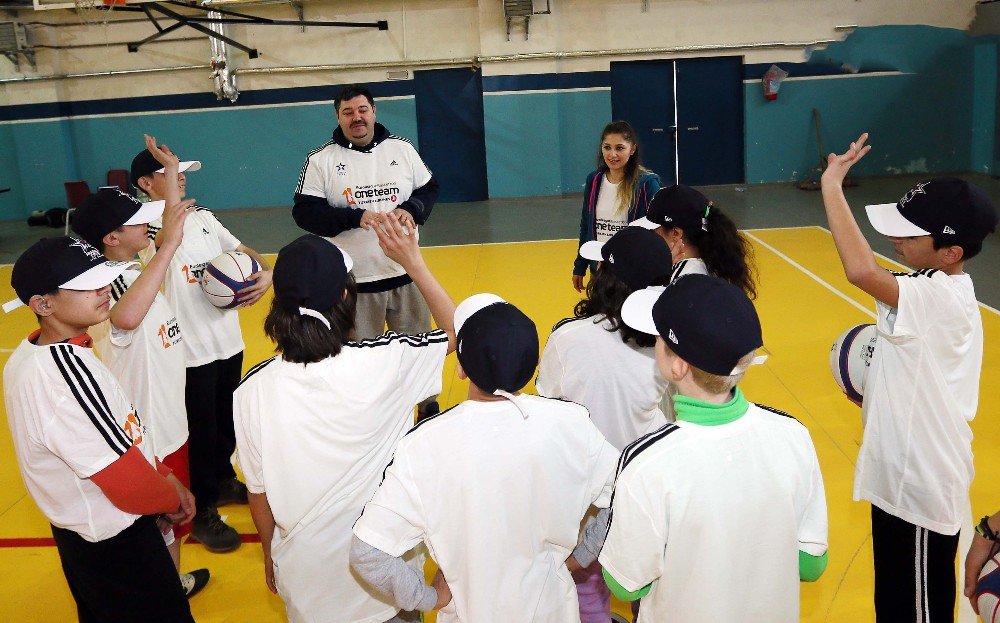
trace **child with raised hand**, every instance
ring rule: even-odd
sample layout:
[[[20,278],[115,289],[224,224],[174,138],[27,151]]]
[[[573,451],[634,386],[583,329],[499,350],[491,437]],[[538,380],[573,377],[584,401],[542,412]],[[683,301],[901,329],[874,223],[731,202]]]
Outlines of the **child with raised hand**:
[[[738,385],[762,344],[761,326],[752,303],[737,286],[708,275],[687,275],[665,288],[652,288],[631,294],[621,313],[627,325],[656,337],[656,361],[659,372],[678,389],[674,399],[677,420],[633,442],[622,453],[603,548],[592,533],[583,542],[591,553],[598,551],[607,584],[618,598],[630,601],[641,598],[639,620],[645,623],[723,621],[758,623],[791,623],[799,621],[799,580],[815,581],[826,568],[827,530],[826,500],[818,461],[808,430],[787,413],[749,402]]]
[[[865,430],[856,465],[854,499],[872,503],[872,538],[875,573],[875,609],[878,620],[953,621],[956,593],[955,560],[961,526],[969,511],[969,490],[973,476],[972,433],[968,423],[976,416],[983,355],[982,321],[971,277],[964,271],[965,263],[980,252],[985,237],[997,229],[997,211],[988,196],[975,185],[956,178],[939,178],[919,183],[896,202],[865,207],[872,226],[891,241],[898,260],[915,271],[895,274],[880,266],[853,216],[841,186],[849,170],[871,150],[864,133],[842,154],[830,154],[821,182],[826,216],[848,281],[875,299],[878,341],[868,374],[862,408]]]
[[[265,580],[268,588],[282,597],[291,623],[333,620],[349,623],[415,620],[412,614],[398,613],[401,605],[377,596],[351,573],[348,560],[352,526],[373,494],[400,438],[412,427],[414,405],[440,392],[445,355],[454,350],[454,304],[424,263],[414,235],[404,236],[412,245],[405,256],[393,255],[412,278],[441,329],[411,336],[389,332],[372,339],[353,341],[357,294],[350,256],[326,239],[310,234],[299,238],[279,251],[274,274],[275,296],[263,327],[280,354],[251,368],[234,395],[239,463],[249,489],[250,510],[264,550]],[[399,229],[395,215],[389,221]]]
[[[42,239],[20,255],[13,268],[11,281],[19,299],[3,306],[6,312],[21,304],[29,306],[38,319],[39,329],[19,344],[4,367],[3,385],[8,421],[20,471],[29,493],[50,523],[63,571],[82,621],[158,622],[167,623],[193,622],[182,584],[156,524],[158,515],[174,525],[189,522],[195,513],[193,496],[155,456],[152,440],[141,413],[130,400],[113,374],[94,355],[87,329],[109,319],[111,285],[132,263],[110,261],[86,241],[70,237]]]
[[[194,200],[180,201],[175,177],[179,161],[166,147],[158,147],[154,138],[146,135],[147,148],[165,168],[173,184],[167,183],[166,200],[144,204],[116,189],[104,189],[89,197],[74,212],[73,225],[74,231],[113,261],[131,262],[148,246],[147,223],[162,219],[163,233],[160,249],[144,270],[128,268],[112,283],[110,319],[91,328],[97,354],[104,364],[113,372],[145,418],[153,440],[156,455],[187,487],[190,482],[188,463],[188,428],[184,398],[185,376],[185,353],[181,327],[173,310],[159,290],[174,254],[182,239],[184,223],[193,210]],[[190,525],[165,527],[165,537],[172,557],[179,570],[181,539],[190,533]],[[202,589],[210,576],[207,568],[180,575],[189,598]]]
[[[581,519],[591,504],[604,508],[608,502],[617,453],[589,419],[586,408],[573,403],[520,393],[535,371],[538,359],[538,339],[535,324],[513,305],[492,294],[476,294],[460,304],[454,312],[459,377],[471,381],[467,401],[419,423],[399,443],[380,486],[352,530],[351,566],[376,592],[402,607],[422,610],[441,609],[437,620],[482,623],[517,621],[575,622],[580,617],[575,588],[566,563],[577,543]],[[432,587],[425,585],[421,572],[406,566],[400,556],[423,541],[443,572]],[[378,236],[389,257],[405,258],[415,247],[392,221]]]
[[[254,283],[238,293],[242,305],[252,305],[262,298],[271,285],[271,266],[259,253],[243,244],[206,208],[197,205],[185,221],[183,240],[174,253],[164,282],[163,293],[174,310],[183,329],[186,358],[185,405],[188,417],[191,488],[196,497],[198,509],[192,528],[193,536],[212,552],[228,552],[240,547],[241,541],[236,530],[222,521],[217,506],[247,502],[246,486],[236,478],[231,459],[235,446],[232,413],[232,395],[241,378],[244,346],[237,311],[214,307],[201,290],[200,280],[206,265],[224,252],[237,251],[248,254],[258,262],[262,270],[249,277]],[[165,200],[168,186],[175,183],[182,199],[186,192],[186,173],[201,169],[199,161],[179,161],[177,172],[169,174],[149,149],[143,149],[131,162],[131,182],[153,200]],[[149,225],[149,232],[158,246],[162,244],[161,222],[155,221]]]

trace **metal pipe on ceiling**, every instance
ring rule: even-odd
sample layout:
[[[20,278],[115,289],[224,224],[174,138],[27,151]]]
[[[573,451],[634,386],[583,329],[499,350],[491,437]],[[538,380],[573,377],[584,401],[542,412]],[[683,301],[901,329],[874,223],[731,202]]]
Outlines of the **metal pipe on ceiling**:
[[[347,71],[373,69],[387,69],[404,67],[459,66],[477,67],[483,64],[596,57],[682,54],[696,52],[714,52],[771,49],[804,49],[834,43],[838,39],[824,39],[804,42],[758,42],[734,44],[716,44],[680,46],[593,50],[585,51],[547,52],[437,59],[386,61],[370,63],[353,63],[274,67],[241,68],[232,70],[235,75],[294,73],[326,71]],[[0,84],[33,81],[56,80],[150,73],[211,69],[210,65],[192,65],[188,66],[98,72],[77,74],[0,79]]]

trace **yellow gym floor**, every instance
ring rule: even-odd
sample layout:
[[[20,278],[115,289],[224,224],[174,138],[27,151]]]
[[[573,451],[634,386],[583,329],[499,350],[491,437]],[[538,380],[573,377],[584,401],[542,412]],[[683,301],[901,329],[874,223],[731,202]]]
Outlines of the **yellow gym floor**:
[[[827,367],[830,344],[848,326],[873,321],[872,302],[846,282],[829,233],[820,227],[750,230],[760,270],[760,293],[756,303],[763,322],[765,347],[771,358],[750,372],[742,385],[749,399],[790,412],[808,427],[817,449],[825,480],[830,520],[830,564],[820,582],[802,585],[802,621],[873,621],[869,505],[851,502],[854,463],[862,433],[859,409],[841,395]],[[492,291],[515,304],[536,321],[543,343],[553,323],[569,315],[578,297],[569,284],[568,260],[576,251],[575,240],[440,247],[424,249],[430,266],[456,301],[476,292]],[[0,620],[24,622],[75,621],[75,610],[53,547],[31,540],[51,538],[50,527],[26,493],[17,469],[7,426],[0,426],[0,570]],[[265,590],[260,545],[247,543],[234,553],[216,555],[193,543],[182,547],[182,568],[210,567],[212,582],[191,603],[196,620],[203,623],[284,622],[282,601]],[[978,419],[973,423],[977,474],[971,494],[976,518],[1000,508],[1000,480],[990,476],[1000,464],[996,451],[1000,437],[994,414],[1000,406],[996,385],[1000,377],[1000,313],[984,306],[985,352]],[[273,353],[260,328],[267,308],[266,302],[240,312],[246,343],[245,369]],[[0,363],[5,364],[11,350],[36,325],[30,311],[23,308],[0,320]],[[467,386],[455,376],[453,359],[446,364],[441,408],[451,406],[463,400]],[[220,510],[242,534],[255,533],[246,507],[230,506]],[[10,266],[0,267],[0,300],[15,296],[9,286]],[[618,603],[614,608],[623,614],[628,608]]]

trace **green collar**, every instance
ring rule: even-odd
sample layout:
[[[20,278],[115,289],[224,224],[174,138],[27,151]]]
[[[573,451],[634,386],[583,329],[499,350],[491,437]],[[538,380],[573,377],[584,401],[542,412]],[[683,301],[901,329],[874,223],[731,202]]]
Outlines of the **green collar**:
[[[673,398],[677,416],[677,420],[705,426],[714,426],[731,423],[743,416],[749,408],[749,404],[739,387],[735,387],[733,399],[728,402],[721,404],[710,403],[678,394]]]

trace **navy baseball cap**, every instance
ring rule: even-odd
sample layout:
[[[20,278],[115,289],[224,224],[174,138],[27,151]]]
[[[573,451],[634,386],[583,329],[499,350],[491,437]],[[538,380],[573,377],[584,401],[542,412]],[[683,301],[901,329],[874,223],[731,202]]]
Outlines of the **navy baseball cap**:
[[[693,232],[699,230],[707,230],[707,215],[713,204],[706,196],[691,187],[681,184],[662,188],[655,193],[649,205],[646,216],[629,224],[653,230],[662,226],[668,229],[679,227],[685,232]]]
[[[483,293],[471,296],[456,307],[454,320],[457,342],[456,354],[459,362],[470,380],[480,389],[488,393],[504,392],[513,393],[524,387],[530,380],[538,364],[539,352],[538,334],[534,322],[517,308],[494,294]]]
[[[155,173],[164,173],[164,168],[147,149],[144,149],[136,155],[131,163],[130,176],[133,186],[138,187],[138,180],[142,177]],[[183,173],[188,171],[192,172],[200,170],[201,166],[200,161],[180,161],[178,171]]]
[[[978,244],[995,231],[998,223],[997,211],[989,197],[982,189],[964,180],[953,178],[938,178],[919,183],[909,191],[895,204],[866,205],[866,212],[873,227],[881,234],[893,237],[933,236],[936,240],[947,245]]]
[[[744,372],[736,366],[742,358],[763,345],[760,321],[753,304],[742,289],[721,279],[707,275],[691,274],[681,278],[665,288],[649,288],[635,292],[627,298],[622,308],[622,319],[628,326],[645,333],[662,337],[673,352],[693,366],[714,375],[728,376]],[[761,363],[764,359],[756,358],[753,363]]]
[[[116,188],[111,189],[102,189],[84,199],[72,214],[72,229],[91,245],[98,247],[106,235],[125,225],[147,224],[161,217],[166,203],[162,200],[144,203]]]
[[[52,238],[43,238],[27,249],[14,263],[11,278],[11,284],[18,298],[3,305],[3,310],[7,313],[28,302],[34,295],[43,295],[62,289],[83,291],[100,289],[110,284],[129,267],[136,266],[137,262],[120,262],[110,261],[98,250],[84,240],[68,236]]]
[[[582,245],[579,252],[585,259],[604,262],[606,268],[610,269],[616,276],[633,290],[640,290],[651,285],[659,278],[669,277],[672,269],[672,257],[671,252],[664,239],[652,231],[641,227],[628,226],[622,229],[605,242],[589,241]]]
[[[329,322],[323,314],[328,313],[343,296],[353,262],[349,255],[327,239],[307,233],[280,250],[273,271],[273,286],[275,300],[287,311],[316,318],[330,328]]]

